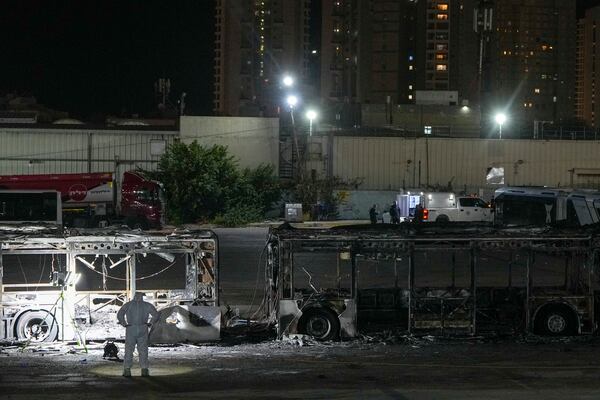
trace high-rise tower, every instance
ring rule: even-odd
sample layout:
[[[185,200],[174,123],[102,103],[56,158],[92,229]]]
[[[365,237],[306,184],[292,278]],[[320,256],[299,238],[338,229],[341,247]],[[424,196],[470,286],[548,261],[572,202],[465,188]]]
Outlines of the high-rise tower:
[[[214,77],[215,81],[214,104],[215,115],[232,116],[275,116],[281,103],[279,87],[282,74],[287,73],[294,74],[299,81],[307,75],[308,39],[308,23],[310,15],[310,0],[217,0],[216,10],[215,64]]]

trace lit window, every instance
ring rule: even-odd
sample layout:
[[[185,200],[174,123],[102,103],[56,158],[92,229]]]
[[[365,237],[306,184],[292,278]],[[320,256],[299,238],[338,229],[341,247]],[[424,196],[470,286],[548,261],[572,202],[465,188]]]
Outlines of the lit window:
[[[415,58],[411,55],[408,57],[409,61],[413,61],[414,59]]]
[[[443,64],[436,64],[436,70],[439,71],[446,71],[447,69],[447,65]]]
[[[538,94],[540,93],[540,89],[539,88],[535,88],[534,91],[537,95]]]
[[[447,11],[448,9],[448,4],[437,4],[437,9],[441,11]]]
[[[411,100],[413,99],[413,97],[411,93],[409,96],[408,94],[408,99]]]
[[[408,69],[412,71],[413,69],[413,65],[409,65]]]
[[[409,85],[408,88],[410,90],[414,89],[413,88],[413,85]]]
[[[430,126],[424,126],[424,134],[428,135],[432,134],[432,127]]]
[[[542,45],[541,47],[543,51],[546,51],[548,48],[548,46],[546,45]]]
[[[436,59],[438,60],[442,60],[446,59],[446,55],[445,54],[441,54],[439,53],[437,54],[436,55]]]
[[[448,14],[447,14],[439,13],[441,14],[437,14],[436,17],[439,20],[447,20],[448,18]]]

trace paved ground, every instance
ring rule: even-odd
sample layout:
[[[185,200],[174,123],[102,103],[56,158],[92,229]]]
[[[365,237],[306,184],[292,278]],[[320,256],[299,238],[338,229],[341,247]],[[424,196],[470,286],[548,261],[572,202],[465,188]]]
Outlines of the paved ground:
[[[135,398],[156,399],[161,398],[352,399],[356,398],[385,399],[600,399],[600,342],[596,339],[580,339],[574,342],[540,342],[526,343],[514,341],[496,343],[458,340],[443,342],[423,340],[405,340],[400,344],[367,343],[363,340],[347,343],[298,345],[293,342],[272,341],[258,344],[187,346],[150,349],[152,378],[142,378],[138,376],[128,379],[120,377],[121,363],[103,360],[100,346],[85,353],[68,354],[68,347],[60,347],[55,351],[40,351],[9,349],[0,354],[0,399],[74,399]]]

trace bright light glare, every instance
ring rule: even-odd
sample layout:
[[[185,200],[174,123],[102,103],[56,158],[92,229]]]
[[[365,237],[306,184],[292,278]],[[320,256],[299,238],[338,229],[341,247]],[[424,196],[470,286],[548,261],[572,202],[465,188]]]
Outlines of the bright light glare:
[[[507,118],[505,114],[503,113],[499,113],[495,115],[495,120],[497,124],[502,125],[506,122]]]
[[[293,86],[294,82],[294,80],[291,76],[287,75],[288,76],[284,76],[283,81],[284,86],[290,87]]]
[[[287,103],[290,107],[294,107],[298,102],[298,98],[296,97],[297,96],[291,95],[287,97]]]
[[[312,120],[316,119],[317,115],[316,111],[312,110],[308,110],[306,113],[306,118],[312,121]]]

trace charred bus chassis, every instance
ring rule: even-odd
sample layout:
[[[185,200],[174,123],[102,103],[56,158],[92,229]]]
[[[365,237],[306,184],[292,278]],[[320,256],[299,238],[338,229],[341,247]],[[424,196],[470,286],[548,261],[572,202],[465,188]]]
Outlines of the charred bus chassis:
[[[155,304],[161,314],[161,320],[156,328],[154,342],[163,342],[203,338],[210,340],[219,339],[220,319],[218,291],[217,238],[212,232],[206,231],[167,235],[96,232],[65,237],[54,235],[12,233],[5,231],[0,237],[0,339],[12,339],[32,341],[75,340],[118,338],[125,332],[116,323],[116,310],[138,290],[145,292],[147,300]]]
[[[599,238],[591,231],[573,231],[542,229],[530,230],[500,230],[482,226],[475,227],[459,224],[423,226],[404,224],[394,227],[345,227],[337,229],[296,229],[286,226],[272,230],[268,243],[267,274],[267,301],[270,318],[277,323],[278,335],[290,333],[307,333],[321,339],[356,336],[358,329],[403,328],[412,333],[463,334],[531,332],[550,335],[564,335],[592,333],[597,329],[596,303],[598,298],[596,273]]]

